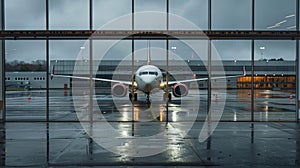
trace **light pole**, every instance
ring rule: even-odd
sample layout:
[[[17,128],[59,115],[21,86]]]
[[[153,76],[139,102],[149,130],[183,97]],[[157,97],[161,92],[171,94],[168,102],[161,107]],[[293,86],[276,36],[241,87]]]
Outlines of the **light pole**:
[[[175,47],[177,46],[172,46],[171,49],[172,49],[174,53],[171,55],[173,55],[172,59],[174,60],[174,55],[177,48]]]
[[[261,60],[263,60],[263,53],[265,49],[265,46],[260,46],[259,48],[261,51]]]

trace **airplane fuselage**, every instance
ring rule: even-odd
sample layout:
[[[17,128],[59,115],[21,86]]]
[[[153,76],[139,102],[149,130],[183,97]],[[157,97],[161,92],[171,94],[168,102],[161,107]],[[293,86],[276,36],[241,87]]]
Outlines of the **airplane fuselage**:
[[[144,65],[137,70],[135,74],[135,81],[137,85],[137,89],[147,94],[150,94],[152,90],[156,88],[160,88],[161,84],[162,84],[163,78],[161,70],[157,67],[152,65]]]

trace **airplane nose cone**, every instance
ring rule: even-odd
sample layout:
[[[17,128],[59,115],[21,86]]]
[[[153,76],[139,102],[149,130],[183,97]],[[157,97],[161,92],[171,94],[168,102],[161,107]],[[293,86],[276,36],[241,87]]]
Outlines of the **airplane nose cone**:
[[[144,81],[145,86],[147,89],[148,90],[152,90],[153,89],[153,85],[152,87],[153,83],[154,79],[155,81],[155,77],[150,77],[152,76],[143,78],[143,83]]]
[[[155,77],[149,76],[144,78],[143,77],[143,82],[146,84],[152,84],[152,83],[155,79]]]

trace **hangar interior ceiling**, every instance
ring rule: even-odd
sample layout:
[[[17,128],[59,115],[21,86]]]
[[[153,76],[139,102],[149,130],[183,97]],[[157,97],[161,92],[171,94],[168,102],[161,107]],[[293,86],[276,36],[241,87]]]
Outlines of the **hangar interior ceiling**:
[[[161,48],[172,53],[163,55],[172,67],[172,54],[177,55],[188,63],[204,62],[206,68],[202,71],[196,72],[195,76],[211,76],[216,75],[212,65],[213,60],[221,60],[228,63],[227,67],[240,65],[239,63],[244,61],[246,65],[247,76],[234,80],[228,80],[226,87],[231,88],[227,92],[235,96],[227,101],[239,102],[233,105],[229,103],[225,103],[224,121],[294,121],[299,118],[298,109],[298,82],[296,77],[298,73],[299,40],[299,0],[264,0],[245,0],[241,1],[233,0],[190,0],[185,2],[178,0],[158,0],[149,2],[145,0],[108,1],[104,0],[29,0],[25,3],[21,0],[1,0],[1,24],[2,30],[0,34],[2,46],[2,77],[7,77],[2,82],[2,120],[11,121],[78,121],[75,114],[67,114],[57,111],[57,108],[68,106],[68,110],[72,109],[72,103],[60,106],[51,102],[51,95],[56,90],[49,89],[51,84],[50,76],[45,74],[51,74],[50,61],[75,60],[82,55],[89,57],[83,59],[90,65],[97,59],[98,45],[116,43],[105,56],[105,60],[120,60],[141,49],[147,47],[147,41],[151,41],[151,47]],[[37,92],[31,92],[31,100],[27,101],[29,93],[23,93],[18,96],[25,98],[22,102],[21,98],[16,101],[11,96],[12,91],[8,89],[9,79],[5,72],[37,72],[32,83],[39,83],[41,101],[36,104],[32,103]],[[204,106],[208,106],[216,99],[210,82],[199,84],[207,89],[201,90],[205,96]],[[15,76],[17,85],[22,85],[26,83],[28,76]],[[15,107],[16,102],[25,103],[26,107],[23,114]],[[93,76],[93,66],[86,66],[87,76]],[[182,18],[193,25],[191,27],[178,23]],[[30,112],[32,107],[37,105],[41,107],[38,111]],[[239,115],[237,110],[249,111]],[[72,68],[73,65],[65,65],[61,68]],[[245,89],[233,89],[233,86],[238,86]],[[60,81],[70,86],[72,82]],[[227,73],[236,73],[236,69]],[[238,3],[239,7],[235,7],[234,3]],[[271,2],[274,7],[269,9]],[[150,14],[146,11],[156,11]],[[198,46],[191,50],[191,46]],[[93,93],[92,88],[88,92]],[[151,18],[156,22],[151,22]]]

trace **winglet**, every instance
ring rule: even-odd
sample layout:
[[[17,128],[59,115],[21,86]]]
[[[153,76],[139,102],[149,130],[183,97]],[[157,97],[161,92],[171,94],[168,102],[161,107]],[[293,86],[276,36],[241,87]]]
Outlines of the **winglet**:
[[[244,65],[243,68],[243,75],[246,76],[247,74],[246,73],[246,69]]]
[[[51,73],[51,78],[50,78],[52,81],[54,74],[54,69],[55,67],[53,65]]]
[[[151,61],[150,54],[150,41],[148,39],[148,50],[147,61],[147,65],[150,65]]]

